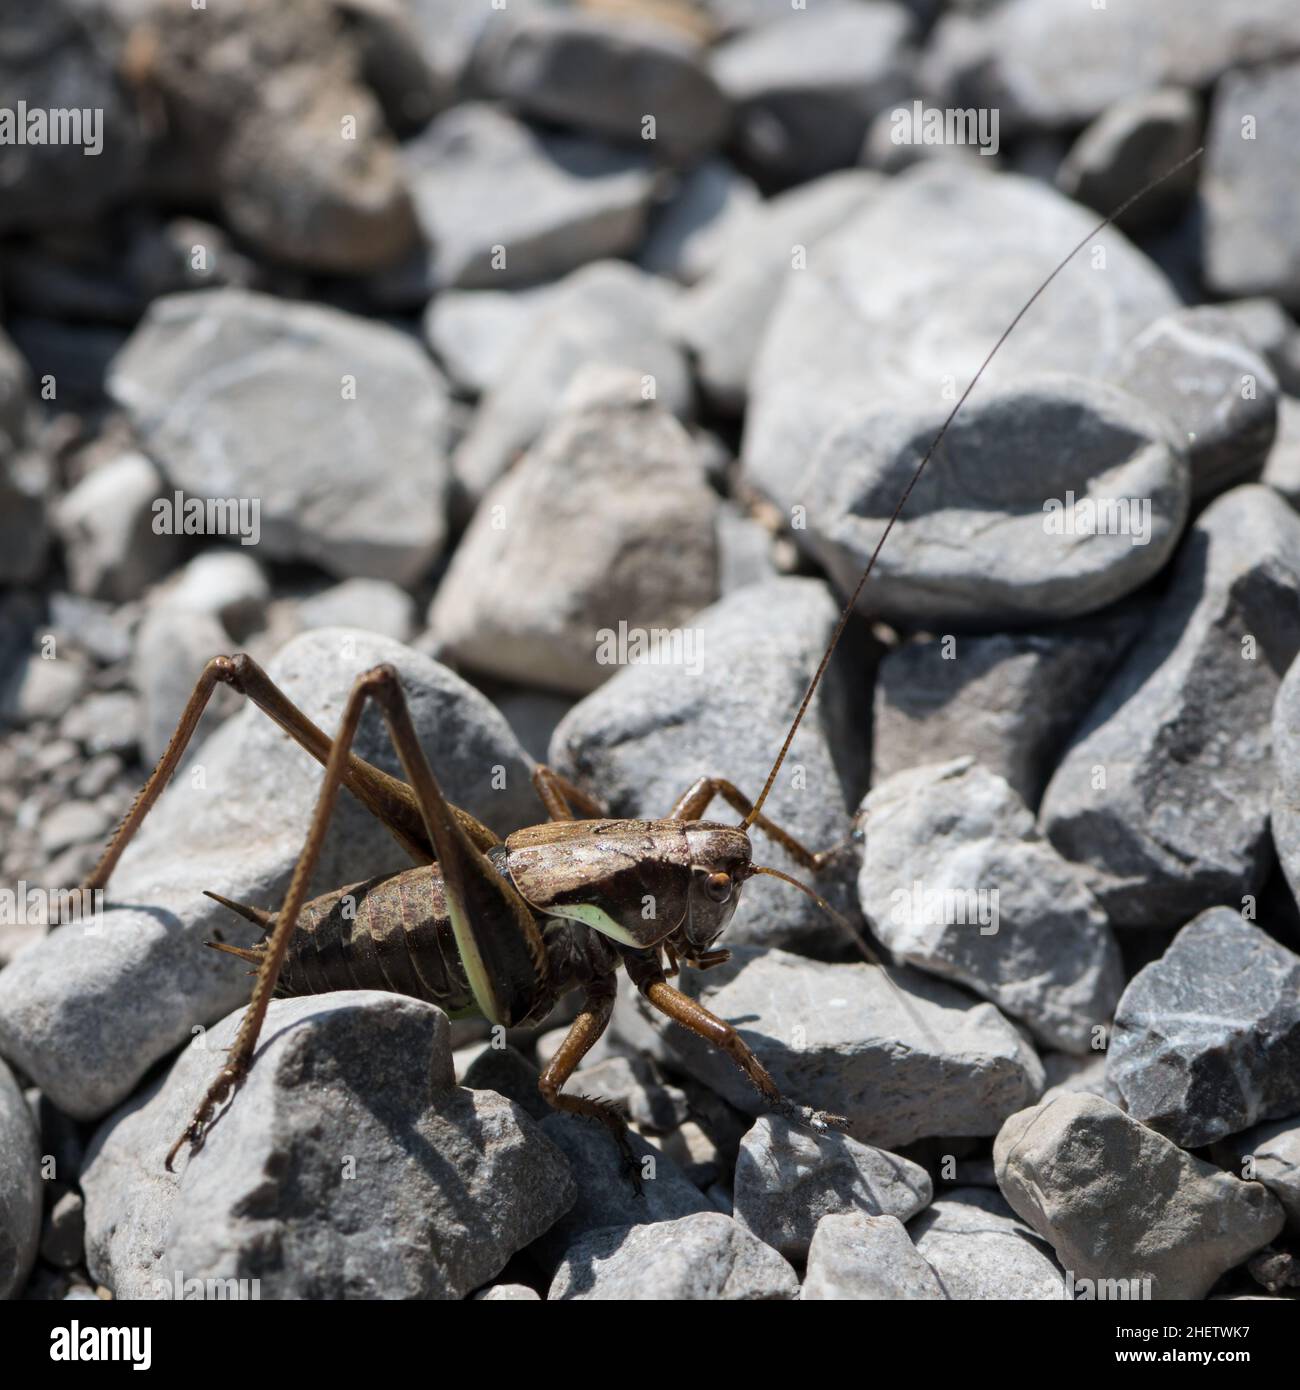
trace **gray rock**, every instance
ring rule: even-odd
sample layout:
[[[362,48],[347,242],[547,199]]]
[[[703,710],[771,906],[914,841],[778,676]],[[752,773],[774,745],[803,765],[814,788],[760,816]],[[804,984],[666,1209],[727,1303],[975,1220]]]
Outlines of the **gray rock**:
[[[494,28],[475,54],[476,73],[486,93],[503,99],[529,117],[626,143],[647,141],[642,147],[666,162],[688,164],[713,150],[725,136],[731,113],[703,58],[703,49],[681,31],[640,17],[537,7]],[[646,117],[654,118],[653,137],[647,135]]]
[[[131,667],[131,681],[140,694],[139,739],[146,763],[155,764],[166,748],[208,659],[229,652],[233,642],[223,625],[212,614],[177,606],[165,601],[150,609],[137,629]],[[208,706],[195,734],[200,741],[208,738],[229,710],[229,702],[218,698]]]
[[[394,584],[381,580],[355,578],[325,589],[304,600],[298,606],[297,615],[305,630],[334,627],[351,627],[375,633],[400,642],[409,641],[417,628],[415,603],[409,594]]]
[[[671,1134],[687,1121],[690,1109],[688,1098],[680,1088],[666,1082],[651,1059],[641,1056],[629,1057],[611,1056],[593,1063],[587,1063],[573,1075],[566,1089],[573,1094],[597,1096],[612,1103],[643,1132]]]
[[[542,1301],[540,1294],[530,1287],[522,1284],[497,1284],[474,1295],[476,1301]]]
[[[690,375],[680,350],[667,339],[662,321],[672,301],[672,287],[625,264],[610,262],[587,266],[553,287],[547,287],[540,311],[528,320],[527,331],[501,365],[494,388],[485,396],[455,456],[456,478],[471,501],[476,501],[536,439],[583,368],[593,364],[632,371],[653,389],[655,399],[666,409],[684,419],[691,407]]]
[[[71,845],[104,839],[113,825],[113,817],[103,808],[94,804],[66,801],[55,805],[42,819],[40,830],[41,847],[48,857],[53,857]]]
[[[1252,348],[1267,357],[1283,391],[1292,396],[1300,395],[1300,331],[1294,321],[1275,299],[1263,297],[1226,301],[1215,306],[1221,314],[1226,315]]]
[[[167,1075],[113,1115],[95,1136],[84,1175],[89,1268],[119,1298],[167,1297],[178,1279],[260,1280],[259,1296],[274,1298],[461,1298],[496,1275],[512,1255],[547,1229],[574,1199],[574,1184],[565,1161],[521,1110],[499,1097],[454,1087],[446,1015],[426,1003],[376,992],[345,991],[328,997],[276,1001],[271,1006],[255,1065],[198,1150],[179,1160],[179,1175],[166,1173],[162,1159],[210,1081],[242,1015],[232,1015],[185,1050]]]
[[[1207,152],[1202,194],[1205,212],[1204,273],[1210,288],[1222,295],[1268,294],[1291,306],[1300,305],[1300,255],[1293,232],[1300,209],[1296,191],[1300,183],[1300,152],[1291,136],[1300,117],[1300,64],[1279,62],[1227,74],[1215,90],[1206,140]],[[1300,19],[1292,12],[1290,26],[1297,31],[1289,46],[1291,58],[1300,50]],[[1287,46],[1284,40],[1268,56],[1282,58]]]
[[[1108,1055],[1107,1076],[1130,1115],[1186,1148],[1195,1148],[1263,1121],[1293,1115],[1300,1107],[1300,1072],[1294,1064],[1300,1045],[1300,958],[1228,907],[1207,910],[1181,930],[1161,959],[1145,967],[1133,978],[1120,1001]]]
[[[460,390],[475,396],[488,392],[499,380],[541,316],[552,295],[552,284],[530,288],[445,290],[435,295],[428,303],[423,320],[426,341],[451,380]]]
[[[861,1301],[866,1300],[947,1300],[948,1296],[933,1269],[918,1252],[901,1221],[896,1216],[856,1212],[825,1215],[818,1223],[808,1252],[807,1269],[800,1293],[801,1300]]]
[[[513,1047],[487,1044],[482,1046],[464,1073],[461,1084],[469,1089],[493,1091],[512,1101],[537,1121],[545,1120],[553,1111],[538,1090],[539,1070]]]
[[[1266,460],[1260,481],[1277,491],[1294,507],[1300,509],[1300,398],[1284,395],[1278,398],[1277,429],[1272,448]]]
[[[663,817],[700,776],[728,777],[744,795],[757,796],[835,622],[835,607],[824,585],[807,579],[780,579],[738,590],[691,620],[696,666],[629,665],[575,707],[555,730],[550,763],[605,801],[614,816]],[[864,655],[860,635],[850,634],[839,650],[763,812],[813,850],[842,843],[850,831],[848,805],[856,803],[865,775],[865,750],[858,716]],[[771,944],[822,941],[844,949],[843,933],[816,905],[784,884],[755,880],[746,887],[724,941]],[[820,872],[817,887],[837,908],[855,913],[851,862],[846,854]],[[808,877],[783,850],[760,834],[755,841],[755,859],[801,877]],[[725,818],[722,801],[705,814]]]
[[[873,710],[873,786],[904,770],[969,754],[991,772],[1003,777],[1031,808],[1036,807],[1065,742],[1099,694],[1109,674],[1137,633],[1139,615],[1133,612],[1038,632],[956,635],[911,640],[887,652],[878,669]]]
[[[1291,1232],[1300,1232],[1300,1120],[1293,1116],[1277,1122],[1260,1125],[1215,1145],[1212,1154],[1215,1160],[1247,1180],[1260,1183],[1272,1193],[1284,1210]]]
[[[747,479],[784,509],[808,502],[803,485],[810,459],[824,435],[847,408],[905,402],[921,407],[951,406],[1012,318],[1065,254],[1095,226],[1094,216],[1053,191],[1022,177],[989,172],[969,161],[930,161],[892,179],[887,189],[818,246],[805,272],[790,277],[768,325],[751,376],[743,455]],[[1081,261],[1064,271],[1009,338],[981,380],[980,394],[1000,386],[1019,387],[1028,372],[1103,376],[1129,338],[1178,302],[1163,275],[1116,231],[1106,236],[1106,271],[1100,274]],[[1033,502],[1037,510],[1047,489],[1040,488]]]
[[[164,494],[162,475],[143,454],[128,451],[90,472],[62,498],[55,512],[56,526],[62,540],[70,585],[79,594],[122,601],[138,597],[148,586],[170,572],[178,555],[179,537],[153,531],[153,503]]]
[[[1204,90],[1229,68],[1265,61],[1300,49],[1300,17],[1288,0],[1242,0],[1226,7],[1215,0],[1147,0],[1141,5],[1098,9],[1069,0],[1009,0],[977,18],[951,10],[932,33],[922,79],[941,103],[999,107],[1003,138],[1031,129],[1076,127],[1096,117],[1120,99],[1168,85]]]
[[[257,506],[262,553],[276,560],[311,560],[339,577],[368,576],[402,583],[419,579],[436,557],[444,540],[449,407],[445,382],[417,344],[397,330],[319,306],[284,302],[244,291],[226,289],[171,296],[156,302],[113,365],[108,388],[127,413],[171,486],[192,498],[234,498]]]
[[[602,684],[631,650],[619,633],[677,632],[717,596],[717,498],[706,482],[689,435],[668,412],[640,397],[640,379],[630,374],[616,378],[618,393],[584,409],[562,409],[531,451],[486,494],[441,583],[429,615],[430,628],[454,660],[507,680],[583,694]],[[606,369],[592,367],[573,383],[576,390]],[[666,650],[653,660],[673,659]]]
[[[193,24],[191,8],[153,0],[131,5],[123,27],[131,32],[146,24],[153,39],[142,80],[168,112],[172,180],[194,197],[218,202],[223,223],[271,260],[329,274],[360,274],[391,264],[415,245],[415,223],[397,151],[376,98],[361,81],[359,55],[336,14],[321,0],[234,0],[216,10],[204,24]]]
[[[615,149],[584,137],[539,134],[492,105],[468,102],[439,116],[403,150],[407,177],[431,258],[430,272],[434,287],[495,288],[527,284],[561,275],[589,261],[632,252],[642,235],[654,178],[645,154]]]
[[[264,625],[271,589],[264,571],[247,549],[209,549],[188,562],[161,596],[162,601],[174,608],[192,611],[212,617],[233,635],[242,635]]]
[[[78,1192],[69,1189],[61,1195],[47,1213],[40,1243],[41,1259],[59,1269],[74,1269],[84,1263],[85,1224],[83,1199]]]
[[[888,981],[878,966],[821,963],[783,951],[739,947],[730,963],[702,973],[686,970],[679,988],[736,1027],[790,1101],[846,1116],[849,1134],[861,1143],[891,1149],[922,1137],[991,1134],[1018,1105],[1042,1092],[1043,1069],[1024,1036],[989,1004],[974,1003],[951,987],[909,971],[891,971]],[[662,1035],[682,1067],[746,1113],[759,1114],[768,1107],[733,1062],[714,1047],[642,1005],[640,1011]]]
[[[1056,186],[1068,196],[1108,215],[1127,199],[1188,156],[1197,147],[1201,126],[1200,103],[1194,91],[1170,87],[1136,92],[1113,103],[1078,136],[1056,174]],[[1141,226],[1160,221],[1187,200],[1196,187],[1198,169],[1195,161],[1134,206],[1124,219],[1124,226]]]
[[[717,510],[719,591],[723,596],[750,584],[763,583],[779,577],[772,536],[768,529],[755,519],[741,513],[733,506],[725,502]]]
[[[75,107],[95,114],[84,128],[80,114],[70,136],[19,140],[12,132],[6,137],[4,161],[0,169],[0,231],[32,230],[47,226],[61,228],[88,220],[131,191],[137,181],[144,149],[144,131],[115,68],[120,57],[98,14],[73,0],[51,0],[34,11],[6,15],[3,51],[0,55],[0,89],[19,95],[26,104],[29,124],[34,114]]]
[[[19,584],[36,582],[44,571],[50,540],[49,506],[54,492],[53,470],[49,460],[34,449],[22,448],[10,452],[8,440],[0,434],[0,583]]]
[[[1042,1054],[1047,1086],[1040,1100],[1041,1104],[1064,1094],[1093,1094],[1115,1102],[1119,1096],[1111,1094],[1106,1082],[1106,1053],[1100,1049],[1085,1057],[1059,1052],[1046,1052]]]
[[[1219,1276],[1270,1241],[1283,1227],[1282,1209],[1261,1185],[1244,1183],[1195,1158],[1102,1099],[1081,1095],[1064,1097],[1011,1116],[997,1137],[994,1154],[999,1186],[1014,1209],[1051,1243],[1072,1280],[1072,1297],[1098,1296],[1084,1288],[1081,1281],[1129,1281],[1128,1298],[1202,1299]]]
[[[37,720],[59,720],[78,703],[90,682],[86,663],[76,654],[60,655],[56,641],[52,655],[45,656],[40,649],[22,653],[18,670],[6,694],[5,713],[7,718],[20,725]]]
[[[1277,855],[1293,893],[1300,902],[1300,657],[1289,668],[1280,686],[1273,709],[1272,730],[1275,775],[1271,807],[1271,832]]]
[[[1030,1227],[1021,1222],[998,1193],[979,1186],[949,1189],[912,1223],[910,1234],[920,1257],[931,1267],[945,1298],[960,1300],[1060,1301],[1066,1298],[1065,1277],[1046,1243],[1040,1240]]]
[[[1088,882],[1115,926],[1177,926],[1204,907],[1259,891],[1268,867],[1267,819],[1271,784],[1269,719],[1280,676],[1300,648],[1300,623],[1295,616],[1300,579],[1300,519],[1273,491],[1246,485],[1221,496],[1201,514],[1180,551],[1170,582],[1143,635],[1113,677],[1059,764],[1042,802],[1040,823],[1060,852],[1087,867]]]
[[[733,1184],[734,1216],[738,1223],[795,1263],[810,1259],[809,1247],[824,1218],[832,1214],[887,1215],[906,1222],[928,1205],[934,1192],[926,1169],[893,1153],[865,1145],[839,1133],[817,1135],[796,1127],[782,1117],[760,1116],[741,1144]]]
[[[97,1118],[128,1095],[151,1065],[189,1036],[194,1025],[216,1021],[248,998],[249,984],[243,969],[200,944],[220,931],[226,939],[247,944],[253,933],[201,892],[208,887],[238,901],[272,909],[281,902],[305,838],[320,784],[320,767],[251,706],[229,720],[167,791],[125,854],[108,888],[107,908],[89,931],[81,922],[56,930],[0,973],[0,1052],[13,1059],[60,1108],[79,1118]],[[303,635],[280,652],[268,673],[307,716],[331,732],[357,675],[384,660],[396,666],[406,691],[415,725],[447,796],[501,833],[538,818],[523,755],[502,718],[486,699],[436,663],[384,638],[342,629]],[[345,793],[335,813],[310,890],[320,893],[410,865],[388,832]],[[372,707],[363,720],[354,751],[394,775],[402,774],[378,714]],[[493,768],[504,770],[504,787],[493,789]]]
[[[912,18],[903,6],[890,3],[852,4],[840,3],[804,8],[721,44],[712,53],[712,72],[722,90],[736,109],[736,145],[744,160],[770,181],[788,185],[854,164],[868,124],[877,112],[906,95],[910,86]]]
[[[792,1300],[798,1297],[798,1279],[788,1262],[722,1213],[713,1210],[651,1225],[607,1228],[590,1232],[568,1250],[547,1293],[549,1300],[683,1301],[763,1301]]]
[[[533,1252],[551,1269],[587,1235],[605,1228],[663,1224],[694,1213],[712,1211],[711,1205],[675,1163],[633,1131],[627,1133],[636,1173],[625,1172],[621,1154],[611,1135],[594,1119],[555,1113],[543,1120],[541,1130],[567,1159],[577,1186],[577,1200],[536,1245]],[[640,1182],[641,1192],[637,1192],[633,1179]]]
[[[721,410],[738,415],[744,408],[751,369],[767,324],[787,282],[805,272],[795,268],[832,232],[872,200],[884,186],[879,175],[853,170],[834,173],[783,193],[762,204],[722,240],[712,269],[680,299],[671,314],[671,329],[690,352],[698,380],[711,401]]]
[[[859,889],[864,914],[877,937],[899,960],[964,985],[1022,1022],[1044,1045],[1084,1055],[1113,1015],[1124,981],[1119,951],[1106,917],[1078,873],[1036,830],[1032,813],[1005,780],[967,758],[902,772],[875,787],[862,804],[861,817],[866,839]]]
[[[754,233],[763,206],[756,185],[723,159],[711,159],[684,173],[664,204],[653,213],[649,232],[638,254],[638,263],[647,271],[692,284],[721,265],[729,246],[736,244],[743,232]]]
[[[30,1109],[9,1068],[0,1061],[0,1190],[0,1298],[15,1298],[23,1288],[36,1257],[41,1229],[43,1194],[40,1167],[40,1152],[36,1128]]]
[[[1173,421],[1184,443],[1191,472],[1193,502],[1202,502],[1233,485],[1258,479],[1275,437],[1279,393],[1276,378],[1266,359],[1248,345],[1234,318],[1212,306],[1196,306],[1159,318],[1136,336],[1124,351],[1112,377],[1114,384],[1135,395]]]
[[[1127,393],[1087,378],[1052,374],[1023,380],[1017,387],[982,393],[960,412],[894,528],[859,602],[861,610],[897,625],[920,625],[943,631],[954,625],[992,627],[1088,614],[1131,592],[1160,570],[1176,545],[1188,511],[1188,465],[1166,419]],[[852,591],[923,454],[952,408],[940,403],[922,406],[879,405],[848,409],[824,435],[797,490],[807,514],[806,539],[844,593]]]

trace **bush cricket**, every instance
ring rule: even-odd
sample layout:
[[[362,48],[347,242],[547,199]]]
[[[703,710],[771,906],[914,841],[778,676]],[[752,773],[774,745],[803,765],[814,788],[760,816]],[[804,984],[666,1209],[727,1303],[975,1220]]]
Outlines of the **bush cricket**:
[[[610,820],[592,797],[546,766],[537,767],[533,781],[549,820],[501,838],[446,800],[417,737],[395,669],[382,664],[357,678],[333,740],[303,714],[247,655],[216,657],[203,670],[167,748],[85,884],[103,890],[123,851],[177,768],[214,688],[224,683],[248,698],[325,769],[307,838],[277,915],[209,895],[265,930],[265,939],[252,949],[209,943],[254,965],[252,997],[225,1062],[165,1160],[169,1170],[183,1145],[199,1146],[215,1111],[247,1074],[269,1002],[275,996],[370,988],[405,994],[436,1004],[453,1017],[478,1016],[505,1027],[539,1023],[569,989],[582,990],[582,1007],[540,1078],[540,1092],[554,1109],[595,1119],[608,1128],[629,1163],[625,1120],[607,1101],[564,1093],[563,1086],[610,1022],[620,965],[652,1006],[723,1051],[738,1065],[770,1108],[817,1131],[844,1125],[843,1119],[787,1099],[735,1029],[667,982],[682,961],[705,970],[729,958],[715,943],[731,919],[745,881],[757,875],[774,876],[810,896],[830,915],[842,920],[811,886],[754,861],[750,830],[762,830],[812,874],[835,852],[813,852],[763,814],[763,807],[889,533],[931,458],[993,357],[1029,309],[1079,250],[1147,193],[1201,155],[1198,149],[1103,218],[1053,269],[993,345],[922,456],[847,602],[755,801],[724,779],[702,775],[660,820]],[[409,853],[414,867],[306,901],[307,888],[341,785],[359,799]],[[407,780],[392,777],[350,752],[356,730],[369,701],[378,704]],[[701,818],[719,796],[743,818],[735,826]],[[870,961],[880,963],[856,932],[843,923]],[[641,915],[646,895],[657,905],[652,920]]]

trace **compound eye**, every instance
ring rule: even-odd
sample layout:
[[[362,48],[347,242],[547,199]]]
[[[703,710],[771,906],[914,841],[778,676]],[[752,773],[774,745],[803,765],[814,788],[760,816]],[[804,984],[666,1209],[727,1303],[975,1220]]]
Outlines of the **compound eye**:
[[[711,899],[718,903],[725,903],[731,895],[732,885],[730,876],[724,872],[717,872],[708,875],[706,881],[706,892]]]

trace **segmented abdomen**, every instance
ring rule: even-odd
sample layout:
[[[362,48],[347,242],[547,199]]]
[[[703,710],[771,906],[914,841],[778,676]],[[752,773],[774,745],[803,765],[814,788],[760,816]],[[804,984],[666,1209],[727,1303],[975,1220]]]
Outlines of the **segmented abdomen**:
[[[474,1003],[448,919],[442,879],[436,866],[423,866],[346,887],[308,902],[303,908],[279,977],[277,994],[294,996],[348,989],[376,989],[398,993],[432,1002],[452,1014],[473,1009]]]

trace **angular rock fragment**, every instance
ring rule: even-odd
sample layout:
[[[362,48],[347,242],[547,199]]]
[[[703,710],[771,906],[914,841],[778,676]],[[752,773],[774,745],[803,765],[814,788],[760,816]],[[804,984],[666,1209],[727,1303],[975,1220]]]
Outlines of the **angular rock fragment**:
[[[1023,1035],[989,1004],[976,1004],[947,985],[908,971],[892,971],[890,984],[877,966],[825,964],[781,951],[739,947],[730,963],[702,973],[688,970],[680,988],[737,1029],[790,1101],[847,1117],[849,1134],[860,1143],[891,1149],[929,1135],[992,1134],[1023,1098],[1038,1097],[1044,1084],[1041,1064]],[[718,1049],[644,1005],[639,1010],[662,1036],[683,1067],[748,1114],[762,1114],[768,1107],[732,1061]]]
[[[669,413],[642,397],[640,377],[593,366],[577,378],[571,391],[593,382],[601,393],[589,405],[564,405],[534,448],[486,494],[444,577],[430,613],[430,628],[454,660],[507,680],[583,694],[605,681],[628,650],[626,634],[663,633],[668,639],[717,596],[717,496],[707,485],[691,437]]]
[[[703,1212],[673,1220],[638,1226],[604,1228],[589,1233],[570,1248],[555,1275],[548,1294],[549,1300],[761,1301],[792,1300],[798,1297],[798,1279],[790,1265],[778,1254],[720,1212]]]
[[[1204,1297],[1218,1277],[1267,1243],[1282,1229],[1282,1209],[1262,1185],[1242,1182],[1181,1151],[1176,1145],[1097,1096],[1066,1096],[1010,1117],[994,1144],[999,1187],[1014,1209],[1051,1243],[1072,1280],[1072,1297],[1125,1297],[1123,1292],[1100,1293],[1102,1282],[1126,1285],[1128,1298],[1195,1299]]]
[[[902,772],[875,787],[861,806],[865,845],[859,888],[864,913],[878,939],[901,961],[964,985],[1024,1023],[1047,1046],[1085,1055],[1110,1019],[1124,984],[1120,955],[1106,917],[1078,873],[1036,830],[1031,812],[1003,779],[967,758]]]
[[[888,1215],[905,1223],[930,1203],[933,1185],[925,1169],[897,1155],[859,1143],[842,1133],[814,1134],[776,1116],[760,1116],[741,1144],[733,1182],[734,1217],[741,1225],[789,1259],[801,1262],[809,1257],[809,1245],[823,1218],[836,1213],[858,1213],[870,1216]]]
[[[902,1222],[893,1215],[858,1212],[824,1215],[818,1223],[807,1255],[807,1270],[800,1292],[801,1300],[861,1301],[866,1300],[946,1300],[949,1296],[932,1267],[916,1249]]]
[[[933,1271],[944,1298],[960,1300],[1060,1301],[1067,1297],[1064,1274],[1045,1241],[1040,1241],[1031,1228],[1020,1221],[998,1193],[979,1186],[950,1189],[915,1220],[909,1232],[917,1253]]]
[[[41,1156],[36,1127],[24,1096],[8,1067],[0,1061],[0,1298],[16,1298],[23,1288],[36,1257],[40,1236],[44,1195],[41,1177]]]
[[[1262,1124],[1214,1145],[1213,1158],[1241,1178],[1260,1183],[1272,1193],[1285,1211],[1288,1226],[1292,1232],[1300,1232],[1300,1117],[1292,1116],[1280,1121]]]
[[[257,1296],[268,1298],[461,1298],[490,1279],[571,1205],[576,1189],[566,1161],[521,1110],[499,1097],[454,1086],[446,1015],[419,1001],[366,990],[273,1002],[254,1065],[230,1104],[211,1127],[201,1148],[179,1159],[180,1175],[167,1174],[162,1160],[209,1084],[241,1016],[233,1015],[189,1046],[166,1076],[111,1117],[95,1136],[84,1176],[89,1268],[119,1298],[166,1298],[178,1279],[259,1281]]]
[[[229,289],[164,297],[155,304],[113,364],[109,386],[164,475],[173,504],[170,523],[183,534],[223,534],[279,560],[310,560],[339,577],[366,576],[406,583],[421,578],[441,549],[445,533],[449,404],[445,381],[417,344],[397,330],[317,305],[285,303],[269,296]]]
[[[1107,1064],[1107,1078],[1131,1115],[1186,1148],[1195,1148],[1263,1121],[1293,1115],[1300,1104],[1300,958],[1228,907],[1204,912],[1180,931],[1162,958],[1140,970],[1127,987],[1117,1009]]]
[[[1270,489],[1246,485],[1221,496],[1200,515],[1180,550],[1167,588],[1140,642],[1134,645],[1064,755],[1042,801],[1039,822],[1059,851],[1087,868],[1087,882],[1116,926],[1176,927],[1207,906],[1260,891],[1268,866],[1267,810],[1272,786],[1269,720],[1279,681],[1300,646],[1300,518]]]

